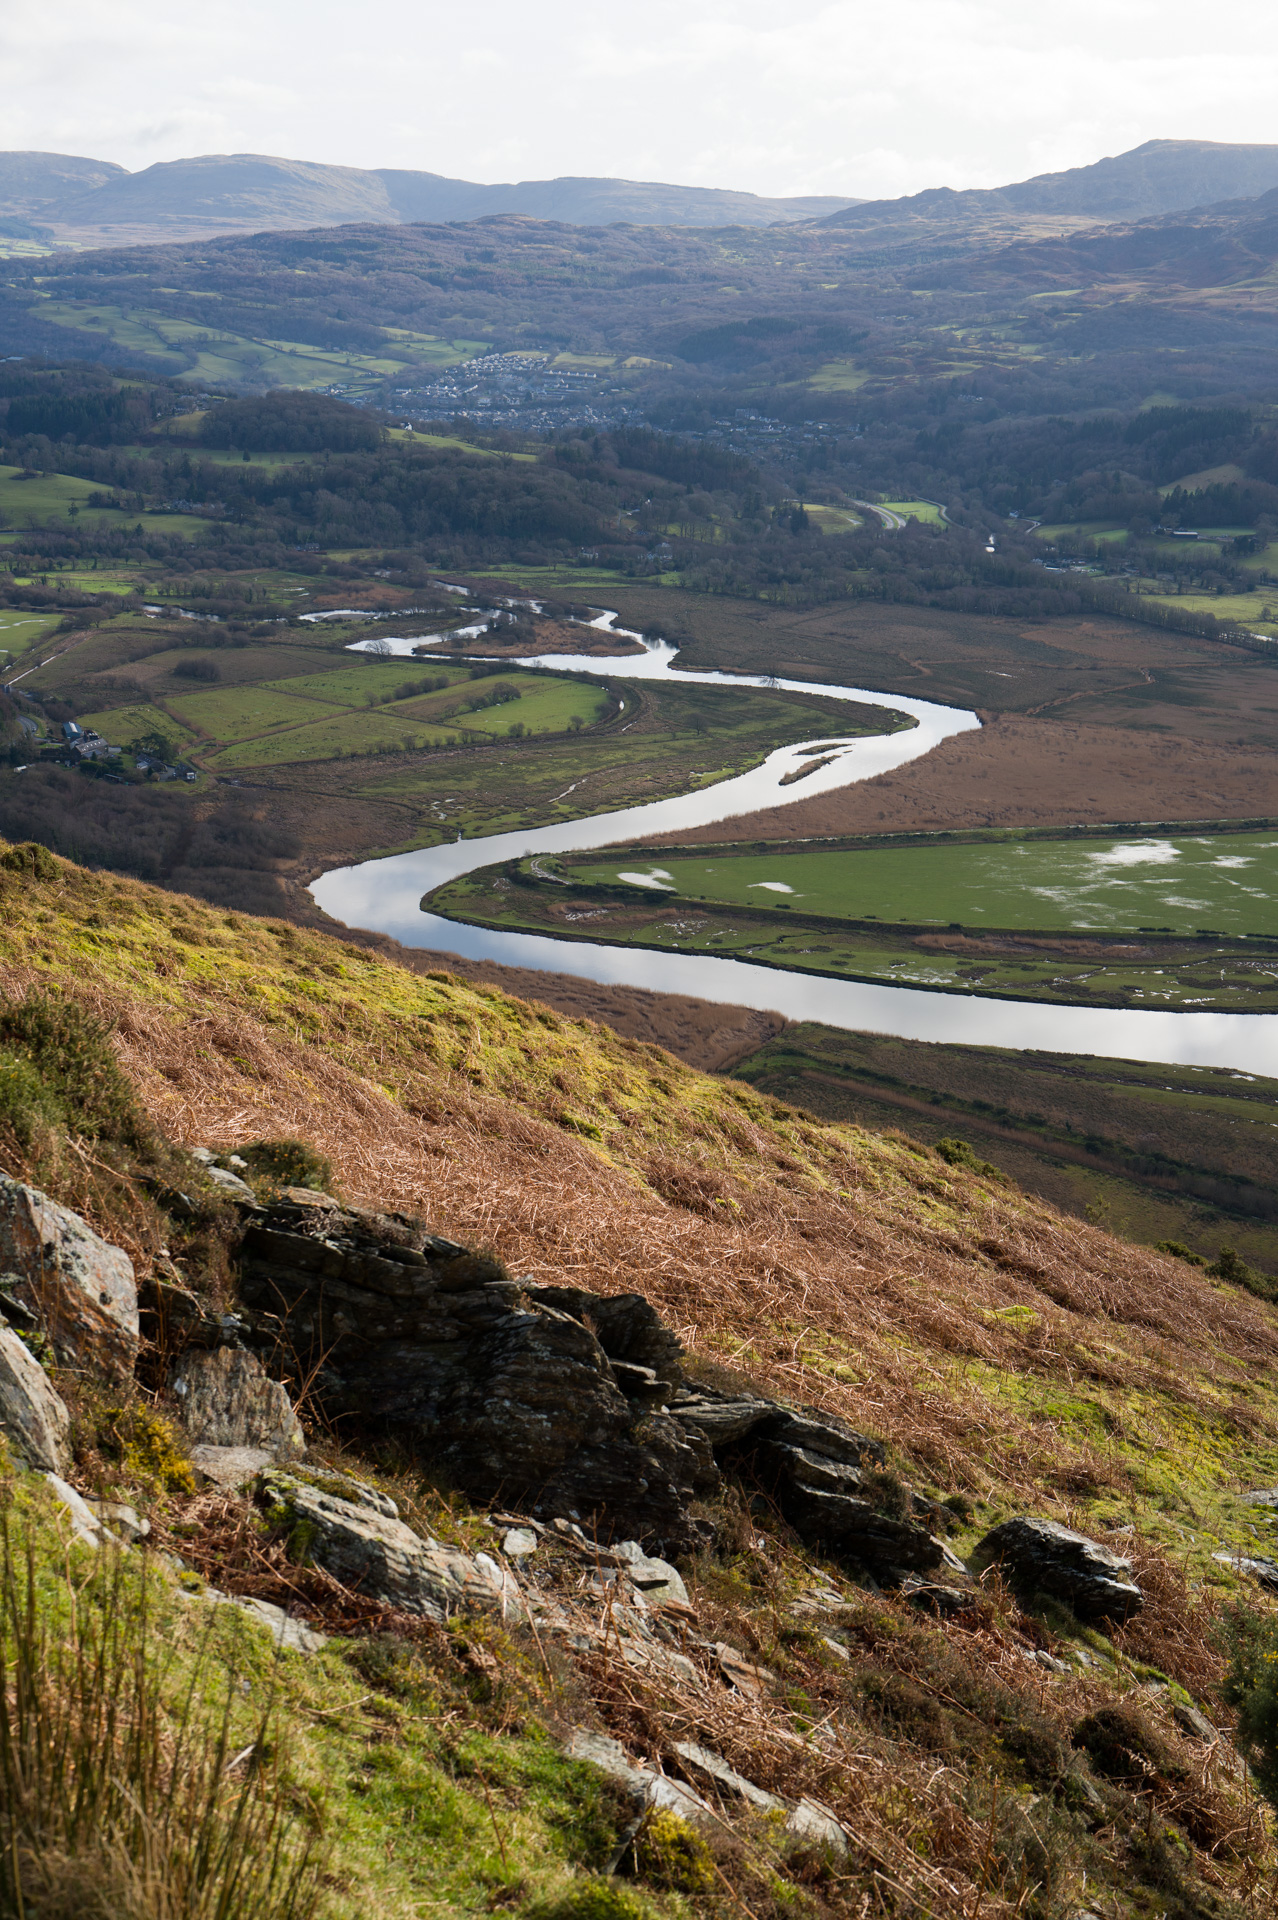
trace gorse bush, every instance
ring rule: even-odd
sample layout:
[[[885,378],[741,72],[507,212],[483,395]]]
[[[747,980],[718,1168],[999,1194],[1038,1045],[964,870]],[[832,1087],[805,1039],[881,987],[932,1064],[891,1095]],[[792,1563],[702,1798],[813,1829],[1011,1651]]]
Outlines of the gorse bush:
[[[269,1705],[248,1729],[240,1720],[237,1679],[205,1654],[182,1668],[154,1625],[148,1579],[116,1557],[103,1563],[64,1611],[51,1608],[33,1545],[18,1543],[8,1521],[0,1522],[0,1915],[3,1920],[263,1920],[310,1920],[319,1907],[319,1870],[310,1838],[286,1808]]]
[[[331,1163],[306,1142],[290,1139],[252,1141],[237,1149],[238,1156],[246,1162],[250,1175],[279,1187],[295,1186],[327,1192],[332,1190],[333,1174]]]
[[[0,1003],[0,1113],[24,1144],[34,1124],[57,1125],[73,1135],[143,1151],[152,1144],[152,1133],[111,1050],[108,1029],[76,1001],[45,994],[32,994],[20,1003]]]

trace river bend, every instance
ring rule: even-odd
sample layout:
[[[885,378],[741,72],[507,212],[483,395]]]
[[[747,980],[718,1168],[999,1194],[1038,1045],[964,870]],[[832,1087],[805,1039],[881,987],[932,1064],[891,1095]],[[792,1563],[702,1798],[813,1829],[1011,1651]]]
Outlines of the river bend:
[[[681,671],[672,665],[676,650],[663,642],[646,644],[643,656],[547,655],[510,663],[589,673],[616,682],[656,679],[812,693],[906,713],[917,723],[908,731],[851,741],[824,766],[793,787],[779,785],[813,744],[839,738],[836,728],[777,750],[746,774],[664,800],[540,828],[439,845],[327,872],[311,886],[321,909],[345,924],[384,932],[407,946],[441,949],[461,956],[782,1012],[787,1018],[908,1038],[1231,1068],[1243,1073],[1278,1076],[1278,1015],[1101,1009],[1047,1005],[818,977],[702,954],[684,954],[472,927],[421,911],[422,896],[458,874],[527,854],[586,850],[741,816],[762,807],[794,802],[904,765],[953,735],[979,726],[976,714],[894,694],[789,679]],[[352,650],[386,649],[409,656],[422,639],[358,641]],[[610,613],[591,624],[623,634]],[[428,637],[442,645],[449,634]]]

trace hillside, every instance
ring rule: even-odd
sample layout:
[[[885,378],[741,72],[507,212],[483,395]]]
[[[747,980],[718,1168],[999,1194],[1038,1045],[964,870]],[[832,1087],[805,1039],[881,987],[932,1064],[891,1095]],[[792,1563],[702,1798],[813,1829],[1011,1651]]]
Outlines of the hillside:
[[[153,1684],[171,1690],[194,1662],[205,1699],[222,1661],[249,1661],[254,1704],[235,1708],[221,1753],[262,1754],[250,1805],[301,1810],[329,1865],[310,1902],[271,1910],[391,1915],[488,1907],[567,1920],[675,1920],[717,1913],[964,1916],[1174,1913],[1232,1920],[1272,1872],[1267,1820],[1214,1729],[1257,1698],[1243,1652],[1226,1688],[1228,1603],[1237,1647],[1269,1645],[1262,1590],[1212,1557],[1257,1549],[1247,1489],[1278,1484],[1278,1311],[1174,1259],[1131,1247],[1021,1194],[965,1155],[815,1119],[741,1084],[706,1077],[653,1048],[443,973],[423,978],[342,940],[231,914],[15,847],[1,855],[5,1160],[126,1248],[165,1325],[262,1327],[261,1286],[325,1201],[323,1155],[351,1212],[332,1216],[333,1247],[381,1239],[380,1273],[401,1217],[426,1215],[435,1260],[491,1249],[464,1268],[529,1301],[519,1326],[650,1325],[619,1297],[642,1293],[686,1348],[682,1406],[804,1408],[817,1471],[865,1485],[897,1550],[926,1536],[910,1511],[949,1531],[940,1584],[819,1545],[809,1513],[738,1466],[650,1537],[676,1537],[688,1600],[657,1593],[642,1633],[605,1569],[631,1564],[547,1517],[504,1539],[528,1627],[457,1613],[447,1631],[356,1591],[313,1561],[356,1479],[365,1511],[390,1499],[476,1582],[493,1495],[477,1492],[475,1460],[435,1477],[405,1428],[347,1412],[333,1425],[334,1348],[299,1382],[313,1463],[342,1470],[339,1486],[280,1468],[264,1512],[216,1486],[199,1494],[182,1457],[179,1405],[144,1348],[142,1386],[95,1388],[84,1371],[51,1375],[75,1406],[70,1474],[84,1492],[146,1509],[155,1540],[224,1592],[279,1603],[335,1638],[317,1655],[283,1655],[272,1687],[249,1627],[202,1634],[162,1564],[154,1572],[157,1631],[174,1643]],[[1127,1556],[1146,1603],[1125,1622],[1084,1623],[1064,1604],[963,1570],[986,1530],[1018,1514],[1068,1522]],[[283,1135],[309,1143],[308,1190],[259,1187],[274,1268],[243,1262],[232,1194],[147,1133],[152,1124],[180,1146],[226,1151]],[[717,1810],[639,1819],[561,1748],[573,1726],[601,1731],[639,1761],[705,1786],[707,1758],[732,1773]],[[25,1475],[9,1487],[11,1540],[34,1540],[47,1605],[61,1620],[47,1496]],[[127,1090],[114,1085],[74,1007],[106,1019]],[[870,1473],[819,1465],[836,1433],[883,1462]],[[632,1392],[673,1364],[669,1334],[650,1332]],[[645,1414],[617,1446],[657,1445],[665,1415]],[[618,1514],[657,1495],[635,1479],[608,1495]],[[412,1334],[377,1364],[415,1365]],[[479,1308],[454,1291],[453,1323]]]
[[[1278,146],[1237,144],[1190,140],[1151,140],[1130,151],[1084,166],[1039,176],[999,188],[959,190],[941,187],[893,200],[863,201],[825,217],[824,226],[854,229],[911,220],[945,223],[975,222],[1009,216],[1085,216],[1096,222],[1130,221],[1221,201],[1264,194],[1278,185]]]
[[[0,152],[0,213],[45,220],[64,243],[87,246],[153,239],[186,239],[225,232],[292,229],[358,222],[467,221],[498,213],[588,225],[623,221],[644,225],[702,226],[763,225],[818,217],[851,203],[847,197],[824,195],[771,198],[743,192],[616,179],[574,177],[487,185],[413,169],[363,169],[256,154],[205,155],[157,163],[134,174],[111,163],[55,155]]]

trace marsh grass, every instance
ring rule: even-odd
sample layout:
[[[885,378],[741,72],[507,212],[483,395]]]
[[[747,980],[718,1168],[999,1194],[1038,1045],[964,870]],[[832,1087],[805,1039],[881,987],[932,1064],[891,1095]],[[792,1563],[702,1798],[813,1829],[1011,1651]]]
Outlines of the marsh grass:
[[[158,1630],[150,1581],[117,1558],[104,1558],[88,1580],[64,1586],[64,1607],[51,1606],[47,1575],[30,1540],[21,1540],[7,1518],[0,1520],[0,1914],[7,1920],[312,1920],[318,1909],[321,1875],[313,1841],[289,1802],[270,1701],[257,1713],[248,1739],[235,1675],[215,1662],[206,1646],[185,1664]]]

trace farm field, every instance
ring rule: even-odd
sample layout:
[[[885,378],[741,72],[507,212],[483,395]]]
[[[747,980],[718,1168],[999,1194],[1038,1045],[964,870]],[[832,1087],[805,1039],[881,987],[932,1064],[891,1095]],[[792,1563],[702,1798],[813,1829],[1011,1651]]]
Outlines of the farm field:
[[[85,527],[108,527],[137,524],[138,515],[114,509],[89,507],[88,501],[105,490],[97,483],[58,473],[43,473],[24,481],[21,468],[0,464],[0,528],[17,529],[46,525],[51,521],[82,519]],[[152,530],[188,536],[207,531],[209,522],[195,515],[147,513],[144,524]]]
[[[930,501],[910,500],[885,500],[879,503],[889,511],[906,518],[912,518],[924,523],[940,526],[944,524],[944,516],[936,503]]]
[[[734,1076],[826,1119],[903,1132],[929,1145],[957,1136],[1026,1190],[1137,1242],[1177,1241],[1209,1261],[1228,1243],[1251,1265],[1278,1276],[1278,1189],[1272,1145],[1278,1082],[1221,1069],[1152,1065],[1101,1058],[908,1041],[805,1023],[791,1024],[732,1070]]]
[[[29,650],[58,625],[61,615],[32,613],[22,609],[0,608],[0,664],[4,664]]]
[[[178,318],[142,307],[124,307],[110,303],[47,299],[38,308],[40,321],[90,333],[121,347],[161,358],[171,373],[216,384],[264,381],[293,388],[312,389],[340,384],[352,392],[411,367],[437,369],[464,361],[485,344],[399,330],[380,355],[328,351],[300,342],[245,335],[217,325],[217,298],[213,298],[208,321]]]
[[[342,622],[289,625],[232,634],[219,626],[127,613],[62,641],[30,682],[117,746],[156,732],[196,768],[252,793],[262,820],[290,837],[296,851],[275,870],[286,888],[333,864],[457,836],[516,829],[658,798],[746,771],[777,747],[838,727],[841,736],[893,726],[882,708],[854,709],[819,695],[695,686],[607,688],[607,660],[594,675],[566,676],[447,656],[381,658],[349,649],[368,628]],[[97,785],[93,800],[105,846],[113,845],[109,795],[123,790]],[[133,833],[120,798],[120,858],[127,872]],[[203,780],[186,793],[214,805],[214,789]],[[297,912],[314,914],[308,898],[295,895]],[[546,623],[550,643],[561,629]]]
[[[1044,914],[1032,920],[1033,888],[1018,896],[1003,878],[1002,857],[1019,860],[1020,846],[1006,837],[996,842],[780,854],[718,846],[691,859],[650,847],[587,855],[511,863],[459,877],[431,895],[432,910],[475,923],[676,951],[725,955],[783,969],[968,994],[1095,1006],[1268,1011],[1278,1007],[1278,916],[1265,900],[1234,911],[1254,926],[1209,933],[1136,914],[1154,909],[1186,915],[1168,897],[1175,882],[1140,880],[1139,905],[1119,893],[1121,905],[1106,925],[1095,901],[1088,924],[1072,921],[1064,900],[1044,900]],[[1027,854],[1042,856],[1043,892],[1085,894],[1090,882],[1085,858],[1120,855],[1095,884],[1103,890],[1132,870],[1125,844],[1100,841],[1065,847],[1050,841],[1028,841]],[[1196,872],[1215,882],[1216,920],[1228,920],[1229,889],[1253,869],[1213,865],[1214,860],[1271,862],[1278,835],[1204,836]],[[982,920],[977,893],[982,872],[1004,911],[997,923],[990,903]],[[1145,842],[1152,869],[1164,869],[1166,842]],[[851,898],[839,874],[862,862]],[[962,919],[937,911],[942,904],[967,908]],[[926,914],[898,912],[907,901],[928,906]],[[1060,885],[1052,888],[1053,862],[1073,861],[1056,872]],[[921,871],[911,875],[908,865],[922,853]]]
[[[1175,838],[1098,839],[996,838],[922,845],[684,855],[664,850],[648,888],[663,889],[682,903],[768,907],[843,918],[1005,930],[1203,932],[1278,935],[1278,832]],[[615,858],[566,861],[564,871],[588,886],[634,880]]]

